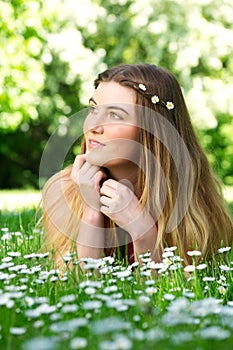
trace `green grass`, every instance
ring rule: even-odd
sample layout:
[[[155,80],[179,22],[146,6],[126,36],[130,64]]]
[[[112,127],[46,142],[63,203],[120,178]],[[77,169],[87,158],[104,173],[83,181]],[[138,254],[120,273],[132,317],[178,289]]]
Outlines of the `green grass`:
[[[54,270],[48,257],[41,255],[27,255],[38,252],[43,238],[35,223],[35,209],[32,205],[23,209],[15,208],[10,211],[3,208],[0,214],[0,349],[38,350],[91,349],[95,350],[118,349],[160,350],[181,349],[214,349],[228,350],[233,348],[233,262],[232,250],[224,253],[218,253],[206,266],[195,263],[195,256],[192,264],[200,266],[188,274],[178,259],[169,256],[166,261],[170,264],[163,270],[153,270],[150,266],[150,257],[145,257],[143,266],[132,269],[123,265],[120,261],[103,260],[86,262],[89,269],[84,273],[78,272],[79,263],[75,256],[71,257],[77,270],[61,274]],[[153,271],[159,271],[156,276]]]

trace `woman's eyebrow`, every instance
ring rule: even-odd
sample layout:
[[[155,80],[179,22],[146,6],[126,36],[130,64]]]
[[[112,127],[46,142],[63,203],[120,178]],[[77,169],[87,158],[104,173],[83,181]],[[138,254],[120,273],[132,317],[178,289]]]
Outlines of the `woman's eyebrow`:
[[[96,101],[91,97],[89,100],[89,103],[92,102],[96,105],[97,105]]]
[[[113,105],[107,105],[107,109],[113,109],[120,110],[127,114],[128,115],[129,115],[128,111],[123,108],[119,106]],[[96,106],[97,104],[97,103],[93,98],[92,96],[89,100],[89,103],[93,102]]]
[[[108,105],[107,108],[107,109],[111,109],[120,110],[127,114],[128,115],[129,115],[128,111],[123,108],[119,106],[117,106],[111,105],[113,106]]]

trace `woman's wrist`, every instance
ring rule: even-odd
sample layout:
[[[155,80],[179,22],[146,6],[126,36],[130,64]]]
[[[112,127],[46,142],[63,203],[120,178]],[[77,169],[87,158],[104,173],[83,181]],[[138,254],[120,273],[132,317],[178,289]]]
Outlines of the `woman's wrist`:
[[[141,212],[136,217],[136,218],[122,228],[128,232],[131,236],[133,240],[133,241],[142,240],[147,233],[151,231],[152,228],[156,227],[155,223],[151,215]]]
[[[152,260],[156,260],[158,257],[156,252],[155,249],[157,238],[157,227],[155,223],[148,231],[141,235],[140,236],[138,239],[134,240],[133,239],[134,252],[135,260],[138,260],[139,255],[143,254],[149,251],[151,252],[151,256]]]
[[[134,249],[135,260],[137,260],[139,255],[148,252],[146,251],[151,251],[152,255],[152,258],[155,258],[154,248],[156,244],[157,238],[157,226],[150,214],[144,212],[139,214],[136,219],[131,222],[123,228],[130,234],[131,238],[132,237]]]
[[[102,227],[104,223],[104,217],[102,213],[90,207],[85,206],[83,209],[82,221],[83,221],[88,224],[91,224],[95,226]]]
[[[105,234],[105,228],[103,227],[94,225],[90,223],[87,223],[81,220],[79,228],[79,233],[77,239],[77,244],[91,248],[103,249],[104,248]]]
[[[79,231],[77,239],[77,246],[79,253],[79,257],[85,257],[89,256],[92,257],[96,257],[100,254],[104,247],[105,236],[104,219],[103,214],[91,208],[87,207],[83,211],[83,215],[80,221],[79,227]]]

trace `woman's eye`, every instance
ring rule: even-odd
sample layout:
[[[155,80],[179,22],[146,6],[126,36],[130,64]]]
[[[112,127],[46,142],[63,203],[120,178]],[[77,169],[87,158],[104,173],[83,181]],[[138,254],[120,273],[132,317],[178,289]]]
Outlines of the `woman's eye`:
[[[89,114],[97,114],[98,112],[97,108],[94,106],[89,106],[89,110],[88,108]]]
[[[114,112],[110,112],[110,117],[116,120],[122,120],[123,118],[118,114]]]

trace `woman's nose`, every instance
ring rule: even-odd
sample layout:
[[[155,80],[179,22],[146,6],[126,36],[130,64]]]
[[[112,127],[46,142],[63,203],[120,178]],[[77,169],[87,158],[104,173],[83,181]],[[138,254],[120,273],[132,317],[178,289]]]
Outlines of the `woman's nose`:
[[[102,124],[97,124],[99,125],[93,125],[93,127],[91,127],[89,131],[93,133],[99,133],[99,134],[103,133],[104,129]]]
[[[94,115],[88,115],[85,121],[84,126],[84,131],[87,132],[87,131],[95,133],[103,133],[104,129],[103,124],[104,124],[103,115],[100,114],[102,113],[97,113]]]

